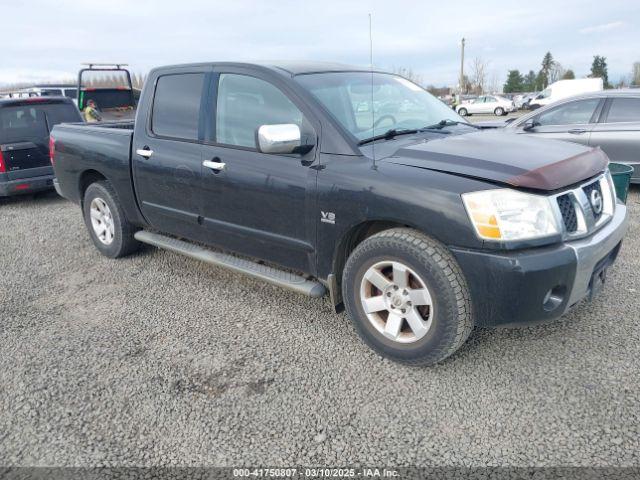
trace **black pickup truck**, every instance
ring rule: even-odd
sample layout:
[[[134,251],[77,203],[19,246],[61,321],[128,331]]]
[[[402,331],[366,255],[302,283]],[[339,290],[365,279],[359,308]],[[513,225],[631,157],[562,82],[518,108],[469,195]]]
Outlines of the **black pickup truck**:
[[[52,131],[57,191],[80,205],[90,235],[99,252],[115,258],[131,253],[143,242],[236,270],[317,298],[328,292],[337,311],[344,305],[358,333],[374,350],[399,362],[428,365],[448,357],[464,343],[473,327],[528,323],[558,318],[585,297],[596,295],[619,251],[627,225],[627,208],[616,200],[606,157],[600,150],[574,144],[477,129],[417,85],[397,75],[336,64],[270,64],[208,63],[157,68],[149,74],[134,122],[108,125],[59,125]]]

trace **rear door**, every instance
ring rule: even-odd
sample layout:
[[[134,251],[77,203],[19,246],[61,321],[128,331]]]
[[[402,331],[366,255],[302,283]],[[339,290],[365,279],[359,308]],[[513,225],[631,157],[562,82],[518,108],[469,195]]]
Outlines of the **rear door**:
[[[533,130],[525,131],[520,128],[519,133],[534,135],[543,138],[547,138],[568,141],[585,145],[589,144],[590,133],[593,128],[602,106],[604,103],[604,99],[598,98],[588,98],[565,103],[540,113],[532,119],[539,124]]]
[[[315,148],[305,154],[267,154],[259,152],[256,147],[256,132],[259,126],[271,124],[298,124],[304,137],[316,139],[319,128],[308,108],[276,79],[263,77],[262,74],[240,68],[226,68],[216,71],[213,87],[216,108],[212,118],[209,141],[203,148],[203,159],[225,164],[222,170],[213,170],[203,166],[203,225],[212,242],[237,252],[271,261],[287,267],[311,273],[315,270],[314,252],[316,220],[315,205],[317,152]]]
[[[620,162],[632,165],[635,170],[633,177],[635,181],[640,179],[640,95],[634,96],[609,98],[603,112],[601,121],[594,126],[591,134],[590,145],[601,147],[612,162]]]
[[[201,189],[201,143],[203,134],[201,124],[201,106],[203,93],[206,89],[209,68],[195,67],[175,70],[159,76],[155,81],[153,95],[148,98],[150,105],[145,119],[139,117],[135,130],[132,151],[133,174],[142,213],[152,226],[162,231],[197,239],[200,231],[199,224]]]

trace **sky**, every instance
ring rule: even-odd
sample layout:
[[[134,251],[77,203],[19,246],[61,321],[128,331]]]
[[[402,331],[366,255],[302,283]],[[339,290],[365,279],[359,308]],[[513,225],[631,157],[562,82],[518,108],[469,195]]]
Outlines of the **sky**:
[[[469,72],[473,58],[480,58],[488,64],[488,81],[504,83],[508,69],[538,70],[543,56],[547,50],[566,68],[572,68],[578,78],[588,75],[594,54],[607,57],[610,82],[630,74],[633,62],[640,60],[640,0],[580,1],[576,0],[498,1],[431,1],[265,0],[158,0],[32,0],[26,1],[0,0],[0,83],[52,81],[74,78],[82,62],[126,62],[134,72],[145,73],[152,67],[170,64],[207,61],[323,60],[363,65],[369,65],[369,13],[372,14],[373,62],[379,69],[408,68],[420,75],[425,85],[454,86],[457,82],[460,66],[460,38],[466,37],[465,67]]]

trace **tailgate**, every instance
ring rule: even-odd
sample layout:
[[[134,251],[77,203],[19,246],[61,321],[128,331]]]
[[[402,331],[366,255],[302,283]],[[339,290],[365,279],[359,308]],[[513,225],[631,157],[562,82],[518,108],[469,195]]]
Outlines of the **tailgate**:
[[[7,173],[17,172],[23,170],[50,166],[50,162],[48,152],[43,146],[39,146],[32,142],[17,142],[19,143],[2,144],[0,147],[4,161]]]

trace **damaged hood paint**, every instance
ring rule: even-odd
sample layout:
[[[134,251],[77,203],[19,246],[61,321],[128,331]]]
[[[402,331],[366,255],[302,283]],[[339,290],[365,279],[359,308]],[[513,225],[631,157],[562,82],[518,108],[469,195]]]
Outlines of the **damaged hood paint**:
[[[382,161],[439,171],[492,181],[518,187],[550,191],[560,189],[583,181],[605,170],[609,159],[599,148],[592,148],[577,144],[552,140],[546,140],[500,131],[478,131],[473,133],[458,135],[448,135],[404,146]]]

